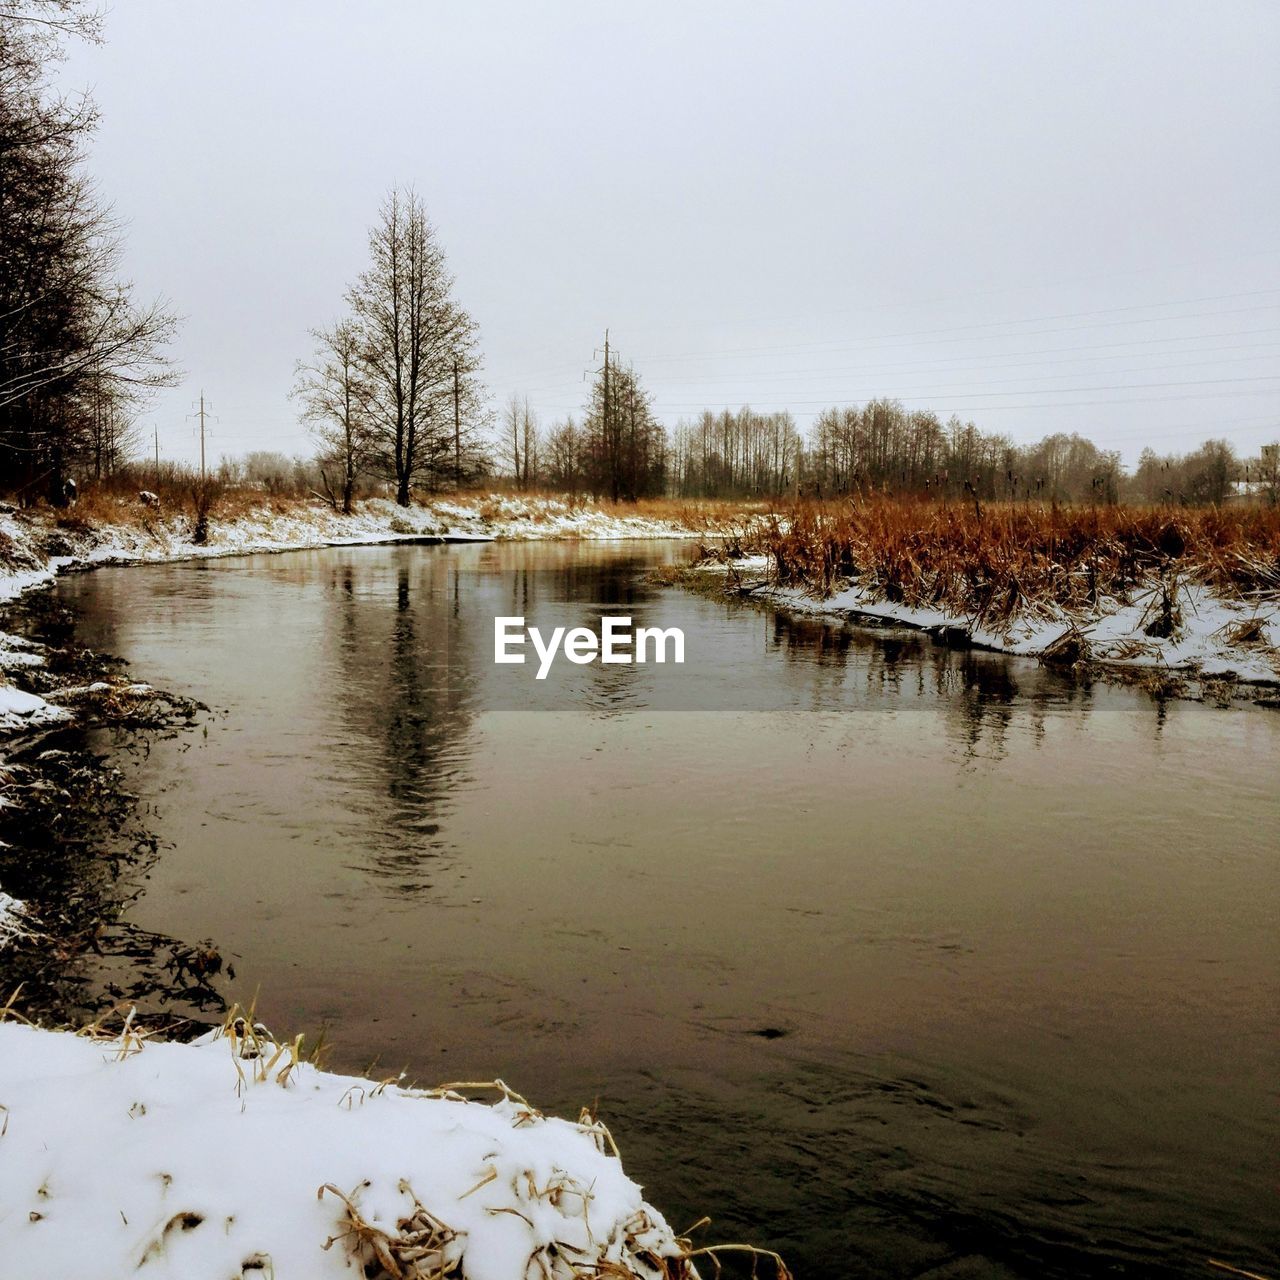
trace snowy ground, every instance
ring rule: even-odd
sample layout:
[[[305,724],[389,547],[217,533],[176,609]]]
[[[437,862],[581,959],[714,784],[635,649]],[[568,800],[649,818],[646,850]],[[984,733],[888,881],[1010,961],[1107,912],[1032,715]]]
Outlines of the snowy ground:
[[[106,564],[159,562],[340,545],[372,544],[437,538],[451,542],[582,538],[595,540],[693,536],[688,529],[637,515],[614,515],[598,509],[548,497],[497,496],[460,501],[443,500],[404,509],[385,499],[364,500],[355,514],[344,517],[321,502],[273,501],[264,495],[262,503],[228,520],[212,515],[206,545],[192,542],[190,516],[143,507],[139,501],[119,500],[119,519],[77,521],[75,510],[63,514],[71,518],[60,528],[47,512],[32,516],[0,508],[0,603],[52,582],[60,571]],[[66,718],[66,712],[45,700],[13,688],[7,671],[41,662],[36,649],[0,631],[0,736],[46,726]]]
[[[13,941],[31,936],[26,904],[6,893],[0,890],[0,950]]]
[[[603,1125],[544,1118],[513,1094],[491,1104],[323,1072],[298,1059],[296,1048],[229,1027],[190,1046],[142,1040],[129,1034],[108,1041],[2,1022],[0,1029],[0,1272],[29,1280],[70,1277],[240,1280],[369,1276],[410,1280],[571,1280],[576,1277],[696,1277],[686,1248],[623,1170]]]
[[[791,611],[842,619],[869,618],[932,631],[955,629],[983,648],[1036,658],[1055,651],[1070,640],[1080,658],[1119,669],[1155,669],[1261,685],[1280,684],[1280,599],[1224,599],[1198,583],[1181,581],[1173,595],[1175,629],[1165,638],[1146,633],[1161,611],[1162,591],[1157,582],[1134,592],[1128,600],[1105,599],[1088,615],[1073,616],[1058,608],[1044,617],[1024,617],[998,632],[975,624],[971,617],[877,599],[852,582],[823,599],[797,588],[777,586],[769,582],[769,557],[762,555],[732,561],[732,569],[754,599],[766,600]],[[729,572],[723,564],[708,562],[702,567],[711,572]]]
[[[553,498],[501,496],[463,502],[443,500],[404,509],[385,499],[364,500],[352,516],[344,516],[320,502],[274,501],[264,496],[262,503],[231,518],[211,517],[207,542],[199,546],[192,541],[190,516],[142,508],[142,504],[120,501],[120,520],[89,521],[91,528],[77,528],[73,510],[68,527],[55,527],[46,512],[32,517],[13,511],[0,511],[0,546],[11,563],[0,571],[0,601],[50,581],[60,568],[108,563],[167,561],[337,545],[380,543],[431,538],[453,541],[568,538],[613,539],[691,536],[689,529],[638,515],[619,515]]]

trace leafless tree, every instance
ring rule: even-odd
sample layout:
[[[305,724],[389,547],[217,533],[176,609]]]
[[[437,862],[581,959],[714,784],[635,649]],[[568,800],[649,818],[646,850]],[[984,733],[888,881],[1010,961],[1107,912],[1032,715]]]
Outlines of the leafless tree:
[[[368,408],[370,400],[360,331],[350,320],[311,332],[316,345],[311,361],[300,361],[295,370],[295,382],[292,394],[301,406],[301,415],[318,441],[321,476],[334,506],[340,505],[343,514],[351,514],[357,479],[372,457],[375,441]],[[336,468],[339,477],[340,499],[329,484],[327,467]]]
[[[455,397],[464,401],[471,447],[482,399],[476,375],[480,362],[475,324],[453,297],[454,281],[447,268],[445,255],[418,194],[396,188],[386,197],[369,238],[370,265],[347,294],[361,348],[370,425],[401,505],[408,505],[414,484],[421,482],[432,488],[452,476],[456,468]]]

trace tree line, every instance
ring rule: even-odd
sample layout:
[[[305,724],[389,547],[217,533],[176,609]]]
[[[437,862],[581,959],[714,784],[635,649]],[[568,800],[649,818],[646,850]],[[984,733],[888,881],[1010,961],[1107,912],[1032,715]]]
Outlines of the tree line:
[[[503,451],[518,489],[551,487],[575,497],[584,495],[616,502],[659,496],[667,491],[670,464],[668,432],[653,412],[652,397],[645,391],[633,367],[616,359],[606,345],[604,362],[593,378],[590,396],[580,422],[568,417],[544,432],[527,400],[513,395],[502,417]]]
[[[651,398],[638,390],[638,375],[626,369],[628,396],[644,405],[640,449],[607,452],[614,435],[602,430],[601,379],[598,375],[590,407],[581,424],[568,417],[544,431],[527,401],[513,396],[505,420],[509,429],[506,474],[522,489],[546,488],[600,498],[672,497],[771,500],[888,494],[963,499],[1113,504],[1122,501],[1195,505],[1224,502],[1239,494],[1274,502],[1280,499],[1280,477],[1274,452],[1241,460],[1227,440],[1211,440],[1186,454],[1161,456],[1144,449],[1134,474],[1126,474],[1118,451],[1104,449],[1078,433],[1056,432],[1026,446],[952,415],[945,423],[932,411],[911,409],[887,398],[820,411],[807,433],[801,432],[788,412],[708,411],[667,429],[653,417]],[[608,457],[622,457],[629,482],[616,490]]]

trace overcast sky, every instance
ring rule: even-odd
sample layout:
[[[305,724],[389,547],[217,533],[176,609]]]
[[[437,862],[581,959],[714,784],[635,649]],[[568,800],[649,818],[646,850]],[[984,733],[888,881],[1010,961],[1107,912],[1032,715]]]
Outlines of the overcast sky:
[[[901,3],[488,3],[114,0],[103,47],[74,50],[63,82],[92,88],[104,115],[91,166],[128,227],[128,268],[143,295],[164,294],[185,319],[175,354],[187,378],[143,416],[168,456],[194,457],[191,404],[203,387],[217,414],[211,454],[309,449],[288,396],[293,362],[308,351],[307,328],[338,316],[345,284],[363,267],[367,227],[392,183],[416,184],[447,250],[461,301],[478,320],[493,403],[526,393],[545,423],[580,410],[606,325],[670,423],[706,407],[790,408],[803,428],[821,405],[888,395],[1030,441],[1052,430],[1077,430],[1134,460],[1142,444],[1182,451],[1213,435],[1248,453],[1280,434],[1280,7],[1271,0],[1182,3]]]

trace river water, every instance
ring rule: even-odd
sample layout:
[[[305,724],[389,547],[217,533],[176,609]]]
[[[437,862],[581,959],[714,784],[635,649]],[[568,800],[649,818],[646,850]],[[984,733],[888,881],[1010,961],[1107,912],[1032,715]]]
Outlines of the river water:
[[[1280,713],[1156,700],[1139,690],[1081,683],[1023,660],[944,649],[917,635],[832,627],[647,583],[646,568],[688,554],[679,543],[355,547],[91,573],[60,582],[81,642],[126,657],[136,678],[204,700],[217,712],[206,730],[162,740],[119,761],[165,849],[129,915],[142,928],[214,942],[236,971],[223,987],[282,1034],[328,1027],[334,1069],[406,1071],[420,1083],[501,1078],[544,1108],[569,1113],[597,1100],[633,1175],[679,1230],[710,1213],[707,1236],[775,1247],[806,1277],[1205,1275],[1209,1256],[1273,1274],[1280,1265],[1277,981],[1280,976]],[[531,668],[493,665],[493,616],[520,615],[542,626],[592,624],[605,612],[685,630],[685,666],[558,667],[539,685]]]

